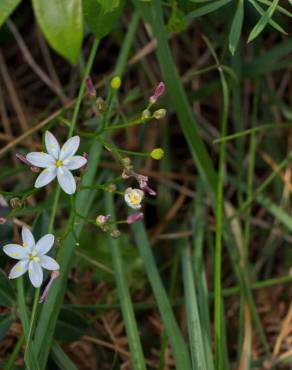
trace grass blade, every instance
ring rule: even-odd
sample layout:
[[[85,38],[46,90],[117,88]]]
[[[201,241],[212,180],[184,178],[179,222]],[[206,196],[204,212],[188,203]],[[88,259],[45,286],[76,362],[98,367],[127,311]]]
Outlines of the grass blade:
[[[178,370],[187,370],[191,369],[191,366],[188,352],[183,338],[173,313],[170,302],[168,298],[156,265],[147,236],[143,222],[139,222],[132,225],[132,227],[137,246],[143,259],[146,272],[154,294],[169,340],[173,353],[176,364],[175,368]]]
[[[235,15],[233,19],[231,29],[229,35],[229,49],[232,55],[234,55],[237,48],[238,42],[239,42],[242,30],[244,15],[244,4],[243,0],[239,0],[238,3]]]
[[[187,320],[189,337],[191,355],[192,363],[192,368],[195,369],[207,370],[208,369],[206,364],[204,348],[204,341],[201,328],[200,321],[201,321],[199,316],[197,298],[195,289],[194,278],[192,268],[192,260],[191,256],[190,247],[188,244],[188,241],[184,240],[185,245],[182,249],[182,260],[183,278]]]
[[[260,35],[260,34],[264,29],[268,23],[272,16],[275,11],[278,4],[279,0],[274,0],[273,2],[268,9],[260,19],[254,27],[250,33],[248,39],[248,43],[250,42]]]
[[[230,0],[219,0],[217,1],[216,1],[201,7],[187,14],[186,19],[197,18],[213,12],[222,7],[232,1]]]
[[[134,312],[127,281],[125,274],[121,252],[121,247],[118,239],[115,239],[109,236],[109,243],[112,255],[113,266],[118,292],[120,302],[126,329],[131,355],[131,362],[133,369],[140,370],[146,370],[144,357],[138,331]],[[106,196],[106,212],[112,216],[112,220],[115,221],[115,211],[112,194],[108,193]]]

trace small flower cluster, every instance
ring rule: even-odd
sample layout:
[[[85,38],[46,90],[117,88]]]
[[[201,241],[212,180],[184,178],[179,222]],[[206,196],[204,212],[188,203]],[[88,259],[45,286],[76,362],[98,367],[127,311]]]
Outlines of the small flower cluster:
[[[74,194],[77,189],[76,180],[70,171],[79,170],[85,172],[89,159],[87,154],[76,155],[80,144],[80,136],[70,137],[61,147],[55,136],[49,131],[45,131],[45,144],[46,152],[32,152],[24,156],[20,154],[16,155],[19,161],[28,166],[32,172],[38,173],[34,187],[38,189],[47,185],[56,179],[64,192],[69,195]],[[9,278],[14,279],[19,277],[28,272],[29,279],[34,287],[39,288],[43,282],[43,269],[52,271],[49,281],[43,292],[39,302],[43,303],[54,281],[59,275],[60,266],[53,258],[47,255],[53,246],[55,239],[54,234],[45,234],[37,243],[28,227],[22,227],[22,244],[8,244],[3,247],[3,251],[10,257],[18,261],[10,271]],[[147,176],[135,172],[129,158],[122,158],[121,162],[123,166],[122,179],[134,178],[138,182],[139,188],[128,187],[124,192],[117,192],[115,184],[103,186],[103,190],[122,194],[127,205],[135,210],[140,210],[146,193],[154,197],[156,193],[149,185],[149,180]],[[111,221],[111,215],[99,215],[94,222],[100,229],[115,238],[119,237],[120,232],[115,226],[120,223],[132,224],[143,219],[145,215],[141,212],[130,214],[125,220],[116,222]],[[150,109],[165,91],[165,84],[161,81],[150,98],[148,108],[143,111],[140,123],[151,118],[161,119],[165,116],[166,110],[162,108],[150,113]],[[86,84],[90,98],[96,99],[96,107],[101,114],[108,108],[102,98],[96,98],[96,91],[90,77],[87,77]],[[155,148],[149,154],[153,159],[158,160],[165,154],[161,148]],[[110,85],[113,90],[118,90],[121,85],[121,78],[116,76],[111,81]],[[20,208],[23,204],[23,200],[15,198],[10,200],[12,208]],[[1,216],[0,224],[6,223],[6,218]]]

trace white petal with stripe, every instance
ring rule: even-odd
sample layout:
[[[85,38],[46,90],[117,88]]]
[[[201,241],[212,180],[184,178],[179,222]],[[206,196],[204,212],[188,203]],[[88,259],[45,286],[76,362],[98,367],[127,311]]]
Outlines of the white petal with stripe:
[[[55,166],[51,166],[42,171],[36,180],[35,185],[36,188],[40,188],[48,184],[55,179],[55,178],[57,174],[57,170]]]
[[[3,251],[10,257],[14,259],[20,260],[28,258],[28,254],[29,254],[26,248],[21,247],[20,245],[14,244],[8,244],[3,247]]]
[[[22,230],[22,235],[23,247],[28,249],[31,250],[35,245],[35,240],[33,235],[30,230],[26,227],[23,227]]]
[[[86,164],[87,163],[87,159],[82,156],[72,156],[74,157],[69,157],[64,160],[63,162],[64,166],[70,170],[75,170],[80,168]]]
[[[36,248],[35,248],[37,256],[41,256],[47,253],[52,247],[55,239],[53,234],[45,234],[36,244]]]
[[[58,142],[55,137],[50,131],[46,131],[45,136],[45,143],[47,151],[47,152],[57,160],[59,156],[60,151],[60,147]]]
[[[33,261],[32,260],[29,264],[29,269],[28,267],[30,282],[31,280],[32,285],[37,288],[41,286],[43,279],[43,272],[39,262]]]
[[[74,136],[66,141],[62,147],[60,153],[59,159],[62,161],[74,155],[78,149],[78,148],[80,144],[80,140],[79,136]]]
[[[54,157],[46,153],[42,152],[32,152],[27,154],[26,159],[33,165],[40,168],[45,168],[54,165],[55,161]]]
[[[9,279],[13,279],[17,278],[21,276],[28,270],[29,262],[28,260],[22,260],[20,261],[14,265],[14,266],[11,270],[9,275]]]
[[[44,255],[46,256],[40,256],[40,265],[44,268],[48,270],[53,270],[51,271],[59,270],[60,268],[59,264],[52,258],[49,256]]]
[[[70,195],[76,192],[76,183],[74,178],[70,171],[64,166],[63,167],[59,167],[57,171],[57,175],[58,181],[61,187],[64,191],[66,193]]]

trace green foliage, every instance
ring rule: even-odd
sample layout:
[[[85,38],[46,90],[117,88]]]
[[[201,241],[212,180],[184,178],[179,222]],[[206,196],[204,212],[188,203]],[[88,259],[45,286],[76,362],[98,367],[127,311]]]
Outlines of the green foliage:
[[[8,307],[12,307],[14,304],[16,297],[15,299],[15,294],[12,285],[10,281],[7,277],[5,273],[1,268],[0,271],[0,306]]]
[[[83,0],[83,5],[84,15],[87,23],[91,31],[97,39],[100,39],[107,35],[111,30],[115,22],[116,22],[120,15],[125,2],[124,0]]]
[[[19,4],[20,4],[21,0],[1,0],[0,3],[0,28],[6,20]]]
[[[244,1],[242,0],[238,0],[238,3],[236,11],[232,22],[231,29],[229,35],[229,49],[232,55],[234,55],[240,39],[243,24],[244,16]]]
[[[35,14],[38,22],[45,36],[52,48],[73,64],[77,62],[79,56],[83,35],[83,27],[82,4],[82,0],[32,0]]]

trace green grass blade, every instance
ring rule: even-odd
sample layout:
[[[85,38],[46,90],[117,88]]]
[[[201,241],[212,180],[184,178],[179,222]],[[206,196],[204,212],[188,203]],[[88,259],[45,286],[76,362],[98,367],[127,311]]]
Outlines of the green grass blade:
[[[277,5],[277,11],[278,11],[283,14],[289,17],[292,17],[292,13],[288,11],[288,10],[284,8],[279,5]],[[266,5],[270,6],[273,3],[269,0],[257,0],[257,1]]]
[[[236,11],[232,22],[231,29],[229,35],[229,49],[232,55],[234,55],[237,48],[238,42],[239,42],[242,30],[244,15],[244,4],[243,0],[239,0],[238,3]]]
[[[188,241],[184,240],[185,245],[182,249],[182,262],[183,276],[184,290],[186,309],[186,315],[188,328],[190,347],[191,356],[192,362],[192,368],[195,369],[207,370],[208,369],[206,364],[204,346],[204,341],[201,328],[200,319],[194,281],[194,277],[192,269],[192,259],[190,250],[190,246],[188,245]]]
[[[52,351],[52,357],[55,362],[58,366],[59,369],[64,370],[78,370],[74,363],[71,360],[58,344],[55,342],[54,342],[51,349]]]
[[[144,262],[144,266],[150,283],[164,324],[166,333],[167,333],[172,350],[176,365],[175,368],[178,370],[189,370],[191,367],[188,351],[172,310],[171,305],[160,277],[156,264],[148,239],[143,222],[139,222],[132,225],[132,227],[137,246]]]
[[[273,2],[268,9],[260,19],[254,27],[250,33],[248,39],[248,43],[250,42],[260,35],[260,34],[264,29],[267,25],[272,16],[275,11],[278,4],[279,0],[274,0]]]
[[[201,7],[187,14],[186,19],[197,18],[213,12],[222,7],[232,1],[230,0],[219,0],[217,1],[216,1]]]
[[[193,259],[194,271],[194,276],[198,297],[198,304],[201,321],[202,334],[203,338],[207,370],[214,370],[214,361],[212,353],[211,328],[209,309],[209,296],[206,276],[203,255],[203,245],[205,229],[205,211],[203,201],[203,188],[202,183],[199,183],[196,199],[194,204],[195,208],[195,212],[193,220],[193,233],[194,255]]]
[[[115,276],[121,308],[126,329],[127,336],[131,354],[131,363],[134,370],[146,370],[144,358],[136,321],[125,272],[121,252],[121,245],[118,239],[115,239],[109,236],[109,243],[112,255],[113,268]],[[108,193],[106,196],[106,212],[112,216],[112,220],[115,221],[115,211],[112,194]]]

